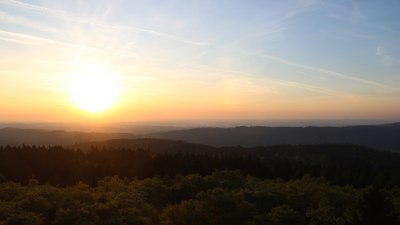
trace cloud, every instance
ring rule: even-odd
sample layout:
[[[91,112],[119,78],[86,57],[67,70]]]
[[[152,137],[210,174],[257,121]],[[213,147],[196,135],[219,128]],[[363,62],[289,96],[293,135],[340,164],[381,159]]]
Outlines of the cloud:
[[[18,1],[14,0],[0,0],[0,3],[24,9],[48,14],[54,14],[59,16],[61,15],[66,16],[66,13],[62,11],[57,10],[44,7],[31,4]]]
[[[357,23],[362,21],[366,19],[366,16],[363,14],[358,5],[353,2],[349,1],[350,2],[346,2],[343,4],[337,4],[337,2],[331,3],[326,3],[328,16],[335,19],[352,23]]]
[[[59,91],[64,89],[55,85],[46,85],[30,84],[32,85],[26,84],[26,85],[11,83],[9,84],[5,83],[1,83],[0,85],[1,87],[14,88],[22,88],[27,89],[25,88],[37,89],[41,89],[50,90]]]
[[[377,47],[376,50],[376,55],[378,56],[382,56],[384,53],[384,49],[380,47]]]
[[[1,11],[0,12],[0,23],[7,24],[14,24],[24,26],[29,28],[46,32],[51,33],[55,33],[60,31],[61,30],[51,28],[47,26],[43,26],[42,24],[38,23],[36,23],[26,18],[8,14],[8,13]]]
[[[40,45],[43,47],[52,47],[53,50],[56,46],[60,51],[68,51],[73,50],[79,53],[83,51],[90,54],[104,54],[116,56],[126,57],[130,57],[147,61],[158,61],[150,58],[145,58],[131,52],[127,52],[105,49],[94,47],[90,47],[84,46],[77,44],[60,41],[31,35],[3,30],[0,30],[0,40],[5,41],[12,42],[20,44],[29,45]]]
[[[45,7],[27,3],[14,0],[0,0],[0,4],[5,4],[14,7],[43,14],[46,15],[51,16],[56,18],[73,22],[82,23],[97,26],[103,28],[112,30],[117,29],[130,30],[136,32],[141,32],[160,37],[169,39],[175,41],[188,44],[202,46],[206,46],[210,45],[209,43],[198,41],[191,40],[178,36],[149,29],[128,26],[124,26],[112,24],[107,24],[99,23],[96,21],[91,19],[73,16],[64,11]]]
[[[276,56],[265,54],[257,54],[260,56],[276,62],[305,69],[313,71],[332,77],[340,78],[341,79],[354,81],[360,83],[365,84],[383,89],[395,89],[394,87],[374,81],[361,78],[354,76],[352,76],[337,72],[320,68],[301,64],[282,58]]]
[[[383,48],[378,46],[376,49],[376,55],[385,66],[391,66],[398,65],[400,64],[400,60],[390,55],[386,54],[384,49]]]
[[[213,67],[208,67],[202,66],[200,67],[196,66],[192,66],[186,65],[191,68],[193,74],[193,71],[199,71],[206,74],[218,74],[223,77],[225,77],[221,79],[239,76],[243,80],[251,81],[250,83],[261,85],[263,90],[265,89],[265,85],[274,84],[287,87],[291,87],[304,90],[311,92],[333,96],[348,97],[361,97],[358,95],[352,94],[318,86],[306,84],[289,80],[277,79],[270,78],[265,76],[261,78],[251,73],[241,71],[233,70],[220,70]],[[251,88],[256,90],[258,88]]]
[[[19,33],[2,30],[0,30],[0,38],[1,40],[13,42],[22,44],[33,45],[41,44],[50,45],[56,45],[66,47],[74,47],[73,45],[66,43],[49,39],[45,38],[38,37],[30,35]]]
[[[336,96],[347,97],[357,97],[357,95],[355,95],[330,89],[317,86],[305,84],[297,82],[285,80],[275,80],[276,83],[287,86],[292,87],[293,87],[309,91],[319,93]]]

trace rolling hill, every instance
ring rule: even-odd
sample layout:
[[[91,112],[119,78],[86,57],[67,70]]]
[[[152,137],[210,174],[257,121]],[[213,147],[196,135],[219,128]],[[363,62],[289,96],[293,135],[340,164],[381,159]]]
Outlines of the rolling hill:
[[[146,137],[176,140],[182,140],[188,142],[208,145],[213,146],[243,146],[247,147],[262,146],[267,146],[285,144],[295,145],[300,144],[306,145],[311,144],[354,144],[382,150],[400,151],[400,124],[393,124],[389,125],[359,126],[335,127],[246,127],[224,128],[197,128],[185,130],[174,131],[152,134]]]
[[[181,130],[175,130],[142,135],[137,135],[130,133],[69,132],[60,130],[52,131],[30,129],[8,128],[0,129],[0,145],[20,145],[24,144],[31,145],[73,145],[79,143],[102,141],[113,139],[126,139],[151,138],[173,140],[178,140],[191,143],[217,147],[228,146],[237,146],[250,147],[280,145],[286,144],[292,145],[333,144],[349,144],[360,145],[380,150],[400,151],[400,123],[394,124],[335,127],[268,127],[258,126],[252,127],[218,128],[197,128]]]
[[[0,128],[0,145],[23,145],[21,144],[30,145],[71,145],[77,143],[106,140],[110,139],[123,138],[135,138],[134,134],[126,133],[109,133],[87,132],[70,132],[59,130],[50,131],[46,130],[30,129],[10,128]]]

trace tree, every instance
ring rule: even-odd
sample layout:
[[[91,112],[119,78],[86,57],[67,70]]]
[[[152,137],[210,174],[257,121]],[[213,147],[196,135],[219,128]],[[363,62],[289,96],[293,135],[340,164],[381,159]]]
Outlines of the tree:
[[[299,213],[287,205],[281,205],[271,209],[267,216],[269,222],[273,225],[292,225],[296,224],[297,225],[301,225],[306,224],[305,218]]]
[[[195,224],[200,225],[204,224],[213,225],[221,225],[225,224],[234,225],[240,225],[245,224],[251,220],[256,213],[255,206],[246,201],[242,193],[238,191],[230,191],[225,189],[218,188],[200,193],[195,200],[190,200],[184,201],[177,205],[170,206],[164,209],[160,217],[162,225],[174,225]]]
[[[396,211],[394,209],[393,205],[386,197],[385,193],[381,190],[374,188],[369,188],[365,190],[359,203],[359,211],[356,217],[356,223],[362,225],[396,225],[397,215]]]

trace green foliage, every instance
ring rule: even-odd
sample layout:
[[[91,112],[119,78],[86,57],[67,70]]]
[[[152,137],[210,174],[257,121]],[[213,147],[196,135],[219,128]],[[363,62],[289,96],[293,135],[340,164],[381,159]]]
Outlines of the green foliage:
[[[400,154],[381,151],[376,151],[359,146],[349,145],[325,145],[293,146],[286,145],[254,148],[230,147],[213,148],[208,146],[192,145],[176,142],[170,147],[162,145],[168,145],[168,141],[159,142],[153,140],[154,150],[114,148],[110,147],[101,148],[93,148],[85,152],[57,146],[49,147],[32,146],[6,147],[0,146],[0,184],[4,179],[34,186],[41,183],[65,186],[72,185],[81,181],[91,186],[95,186],[104,177],[118,176],[121,181],[115,180],[116,189],[128,179],[137,179],[151,178],[155,176],[168,177],[193,174],[208,175],[215,171],[228,170],[240,170],[243,174],[264,179],[281,179],[285,180],[298,179],[306,175],[310,175],[314,177],[323,177],[331,183],[341,185],[352,185],[359,188],[371,185],[379,187],[392,187],[400,185]],[[239,187],[243,181],[235,174],[222,174],[214,175],[214,180],[209,180],[209,183],[219,183],[220,187],[229,189]],[[174,194],[178,202],[187,196]],[[149,139],[147,144],[153,143]],[[161,148],[166,151],[157,151]],[[185,193],[192,196],[194,193]]]
[[[357,189],[351,186],[338,186],[330,184],[327,180],[306,176],[300,179],[287,181],[279,180],[267,180],[246,176],[237,171],[218,171],[205,177],[196,174],[171,178],[155,177],[151,178],[130,180],[117,177],[106,177],[98,182],[97,186],[92,186],[79,182],[72,186],[63,187],[39,184],[33,181],[26,185],[10,182],[0,183],[0,224],[11,224],[60,225],[64,224],[97,225],[128,225],[132,224],[149,225],[184,225],[188,224],[199,225],[255,225],[259,224],[282,225],[334,225],[383,224],[388,225],[399,224],[397,217],[399,210],[400,191],[398,187],[384,190],[378,190],[370,188]]]
[[[359,206],[358,210],[357,219],[356,217],[357,224],[370,225],[378,225],[382,224],[389,225],[396,225],[396,221],[398,217],[398,212],[396,212],[394,208],[393,203],[386,198],[386,194],[381,190],[374,188],[369,188],[363,191],[362,197],[359,202]]]
[[[306,224],[304,216],[287,205],[281,205],[271,209],[271,210],[267,215],[268,221],[270,221],[270,224],[275,225],[290,225],[295,224],[300,225],[304,225]]]
[[[244,196],[239,192],[233,192],[219,188],[215,188],[206,192],[202,192],[194,199],[184,201],[179,204],[166,207],[161,213],[160,217],[162,222],[161,224],[167,225],[178,224],[208,224],[213,225],[224,224],[239,225],[244,224],[252,218],[256,214],[255,207],[244,199]]]

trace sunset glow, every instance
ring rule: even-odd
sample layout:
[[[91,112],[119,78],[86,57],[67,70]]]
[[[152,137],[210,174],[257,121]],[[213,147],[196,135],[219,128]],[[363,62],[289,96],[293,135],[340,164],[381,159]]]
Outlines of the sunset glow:
[[[400,5],[398,1],[388,1],[384,4],[379,1],[321,1],[317,0],[257,1],[250,3],[242,1],[159,1],[155,2],[137,1],[101,1],[0,0],[0,117],[5,121],[85,121],[89,117],[100,117],[106,121],[259,119],[343,119],[347,118],[368,119],[396,119],[400,117],[400,75],[400,27],[399,23]]]
[[[116,79],[112,77],[112,74],[109,74],[105,68],[99,65],[88,65],[88,68],[84,71],[75,75],[75,79],[71,85],[70,92],[73,103],[83,109],[94,113],[103,111],[110,107],[114,104],[117,99],[117,87],[114,80]]]

